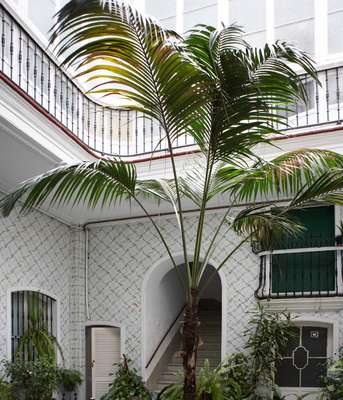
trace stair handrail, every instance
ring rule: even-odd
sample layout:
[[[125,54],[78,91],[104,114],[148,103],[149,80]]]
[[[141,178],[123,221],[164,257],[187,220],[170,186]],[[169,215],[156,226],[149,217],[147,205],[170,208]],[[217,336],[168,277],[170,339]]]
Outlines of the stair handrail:
[[[184,311],[186,307],[186,304],[184,304],[181,308],[179,312],[162,337],[151,356],[148,361],[146,365],[145,364],[145,369],[147,369],[150,365],[157,353],[160,348],[168,335],[178,321],[180,317]]]

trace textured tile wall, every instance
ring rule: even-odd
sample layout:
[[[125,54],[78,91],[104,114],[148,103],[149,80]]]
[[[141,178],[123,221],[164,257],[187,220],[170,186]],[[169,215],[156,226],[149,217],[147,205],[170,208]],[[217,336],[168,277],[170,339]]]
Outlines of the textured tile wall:
[[[134,361],[137,367],[140,368],[141,348],[142,287],[144,276],[151,266],[166,256],[165,251],[148,221],[119,225],[95,228],[90,229],[89,288],[91,320],[99,320],[114,321],[124,324],[126,329],[126,352]],[[242,334],[246,326],[248,316],[245,312],[252,309],[255,303],[253,293],[256,288],[258,273],[258,259],[251,251],[249,245],[243,245],[225,266],[223,270],[228,288],[227,303],[227,351],[230,352],[240,348],[244,341]],[[175,220],[162,218],[158,223],[165,234],[174,254],[181,253],[178,227]],[[214,253],[211,261],[212,265],[218,265],[222,259],[237,243],[238,239],[234,233],[228,233],[220,242]],[[206,226],[204,240],[204,245],[208,245],[212,234],[219,220],[219,215],[209,214],[206,220]],[[186,223],[190,248],[194,246],[195,229],[195,216],[186,218]]]
[[[73,253],[73,239],[71,230],[65,225],[49,217],[38,212],[33,212],[25,216],[18,217],[16,210],[7,218],[0,217],[0,358],[7,356],[7,333],[9,328],[7,324],[7,294],[10,289],[19,287],[24,288],[37,288],[55,295],[60,301],[60,314],[61,320],[60,341],[63,348],[66,360],[69,364],[71,356],[70,335],[71,326],[70,322],[70,305],[69,296],[71,292]]]

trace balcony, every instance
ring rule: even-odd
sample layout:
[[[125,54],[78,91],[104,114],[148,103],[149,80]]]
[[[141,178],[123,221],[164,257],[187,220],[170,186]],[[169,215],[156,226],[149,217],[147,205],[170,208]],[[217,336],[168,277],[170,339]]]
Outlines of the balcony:
[[[153,152],[162,153],[168,151],[162,128],[158,122],[152,120],[143,114],[121,109],[115,109],[96,102],[86,95],[64,70],[60,67],[49,53],[34,40],[4,6],[0,4],[0,34],[1,38],[0,59],[0,77],[16,90],[20,92],[24,97],[74,139],[100,156],[109,155],[118,155],[124,158],[137,158],[149,155]],[[295,104],[286,115],[289,127],[283,131],[292,130],[297,130],[324,125],[340,124],[343,110],[343,66],[319,71],[318,75],[321,85],[309,79],[306,75],[301,75],[309,95],[309,101],[307,105]],[[194,140],[186,135],[175,142],[175,148],[179,151],[185,150],[189,151],[194,145]]]
[[[312,247],[288,249],[280,249],[272,251],[267,251],[259,253],[260,259],[260,268],[259,285],[256,291],[256,297],[260,299],[274,299],[324,297],[343,296],[342,265],[342,247],[330,246],[324,246],[322,247]]]

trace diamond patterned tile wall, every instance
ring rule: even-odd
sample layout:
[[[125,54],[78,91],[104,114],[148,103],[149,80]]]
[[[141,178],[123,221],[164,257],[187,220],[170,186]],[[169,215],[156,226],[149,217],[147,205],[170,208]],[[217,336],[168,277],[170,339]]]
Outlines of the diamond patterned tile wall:
[[[7,333],[9,328],[7,324],[7,297],[8,291],[14,288],[33,289],[38,289],[49,294],[54,294],[60,302],[60,341],[63,348],[66,360],[69,365],[71,351],[70,346],[70,308],[69,295],[71,287],[73,252],[72,232],[67,226],[49,217],[38,212],[33,212],[25,216],[18,217],[15,211],[9,218],[0,218],[0,359],[7,356]]]
[[[137,222],[133,223],[90,229],[89,290],[91,319],[98,320],[115,321],[124,325],[126,330],[126,352],[135,363],[137,368],[141,368],[141,344],[142,286],[144,277],[151,266],[167,255],[149,222]],[[253,294],[256,287],[258,275],[258,259],[251,251],[249,245],[243,245],[231,259],[224,268],[224,272],[228,286],[227,307],[227,352],[231,352],[242,347],[244,340],[242,334],[246,326],[248,316],[246,312],[254,307],[255,302]],[[168,219],[163,218],[158,222],[172,248],[174,254],[180,253],[179,235],[177,223],[172,218]],[[222,259],[237,243],[237,237],[230,232],[220,242],[212,258],[211,262],[214,266],[219,264]],[[204,239],[204,246],[208,245],[209,241],[219,219],[219,214],[208,214],[206,221],[206,227]],[[195,233],[194,228],[195,216],[190,216],[186,218],[189,246],[194,246]]]
[[[7,291],[14,287],[38,288],[56,295],[61,301],[61,339],[68,365],[85,372],[85,316],[84,263],[85,259],[84,234],[82,230],[72,229],[61,223],[38,212],[34,212],[24,217],[18,217],[14,214],[8,218],[0,218],[0,358],[7,355]],[[110,321],[123,324],[126,329],[125,352],[134,361],[136,368],[141,369],[142,335],[142,287],[144,278],[148,270],[167,255],[149,221],[138,221],[116,225],[92,227],[89,234],[89,291],[90,321]],[[244,340],[243,334],[249,317],[246,313],[254,307],[255,301],[253,294],[258,281],[259,266],[258,257],[251,252],[250,246],[246,244],[233,256],[223,269],[227,288],[227,295],[225,300],[227,312],[226,325],[226,353],[241,350]],[[172,218],[155,219],[165,234],[174,254],[181,254],[177,222]],[[222,259],[237,243],[238,238],[230,232],[221,240],[212,257],[211,262],[215,267]],[[317,317],[339,321],[340,343],[343,337],[343,312],[318,312],[303,314],[303,318]],[[219,218],[219,214],[207,214],[204,236],[204,246],[208,245]],[[194,244],[196,216],[186,216],[187,238],[190,249]]]

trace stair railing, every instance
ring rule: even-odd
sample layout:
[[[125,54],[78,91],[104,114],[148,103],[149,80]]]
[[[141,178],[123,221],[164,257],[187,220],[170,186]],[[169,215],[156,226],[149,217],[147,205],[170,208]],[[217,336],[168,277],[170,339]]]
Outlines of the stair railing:
[[[180,317],[183,315],[186,305],[184,304],[177,315],[164,334],[155,349],[145,366],[146,371],[151,365],[156,356],[167,338],[172,330],[174,329],[177,323],[179,323]]]

